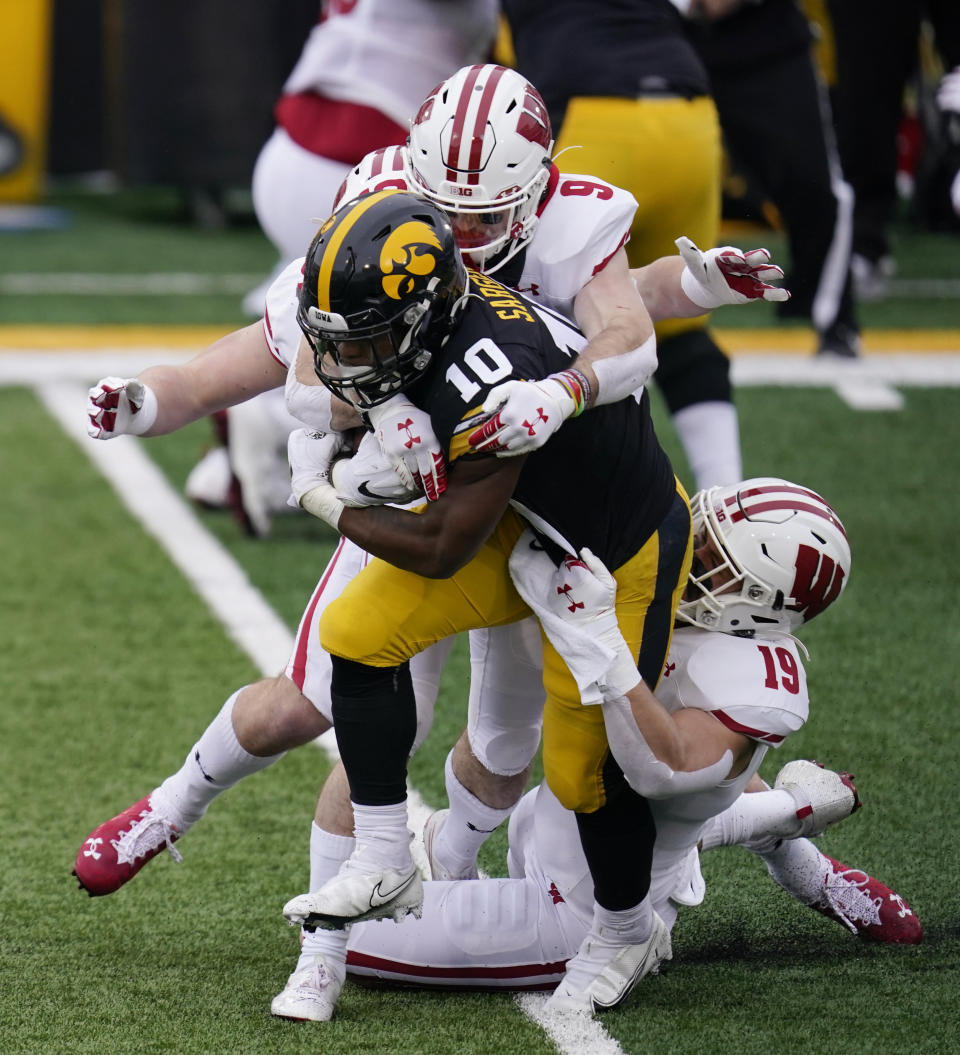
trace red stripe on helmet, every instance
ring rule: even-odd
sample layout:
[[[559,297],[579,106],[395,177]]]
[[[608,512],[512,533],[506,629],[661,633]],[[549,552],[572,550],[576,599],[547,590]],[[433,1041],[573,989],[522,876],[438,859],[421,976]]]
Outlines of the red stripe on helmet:
[[[474,65],[469,69],[457,103],[446,162],[448,180],[455,181],[459,164],[459,158],[471,93],[484,67],[480,65]]]
[[[505,67],[496,65],[484,86],[480,103],[476,116],[467,167],[469,171],[468,178],[468,184],[479,184],[479,170],[481,165],[484,136],[486,125],[498,83],[506,71]]]
[[[731,514],[731,521],[735,523],[765,512],[779,510],[793,510],[811,513],[833,524],[846,539],[846,533],[840,521],[830,508],[824,505],[820,506],[802,502],[783,500],[772,500],[764,502],[756,502]]]
[[[731,504],[739,498],[754,497],[762,494],[775,493],[787,493],[803,495],[827,505],[822,496],[811,490],[785,483],[774,483],[765,485],[741,489],[737,495],[726,499],[726,504]]]

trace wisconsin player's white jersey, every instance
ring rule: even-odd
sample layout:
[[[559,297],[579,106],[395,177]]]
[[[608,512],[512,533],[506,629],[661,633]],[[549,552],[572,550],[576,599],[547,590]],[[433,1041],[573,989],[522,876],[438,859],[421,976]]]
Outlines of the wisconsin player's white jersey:
[[[304,341],[296,319],[298,291],[302,277],[304,257],[291,262],[271,285],[267,293],[263,325],[266,338],[272,355],[288,369],[284,395],[288,412],[301,423],[320,431],[328,431],[330,427],[330,393],[315,377],[311,353]]]
[[[461,65],[486,61],[497,30],[497,0],[461,0],[439,3],[428,0],[327,0],[324,19],[313,28],[300,57],[284,86],[284,95],[312,91],[326,97],[371,106],[405,127],[429,92]]]
[[[637,203],[631,193],[589,176],[559,174],[554,168],[548,188],[548,197],[540,212],[536,234],[526,248],[522,273],[514,287],[526,296],[572,319],[574,297],[604,266],[613,254],[627,242]]]
[[[593,883],[581,848],[575,816],[563,808],[544,783],[524,796],[510,820],[508,862],[511,879],[452,883],[427,882],[423,917],[390,928],[367,923],[351,927],[347,969],[355,973],[428,985],[521,988],[548,987],[562,976],[562,962],[574,954],[590,926],[593,913]],[[740,796],[768,750],[803,725],[809,711],[805,676],[796,643],[788,637],[747,639],[690,628],[676,629],[657,696],[671,712],[689,706],[707,711],[757,744],[745,771],[705,792],[652,801],[657,830],[650,889],[655,911],[672,927],[679,905],[699,905],[705,893],[696,847],[704,822],[722,812]]]
[[[547,190],[547,199],[540,209],[536,234],[526,247],[519,277],[514,276],[512,263],[495,277],[533,300],[548,307],[573,320],[573,302],[577,294],[603,267],[614,253],[626,243],[637,204],[633,194],[591,176],[568,174],[562,175],[553,166]],[[391,164],[387,170],[381,151],[367,155],[350,173],[338,199],[347,200],[380,190],[403,185],[403,177],[390,153]]]

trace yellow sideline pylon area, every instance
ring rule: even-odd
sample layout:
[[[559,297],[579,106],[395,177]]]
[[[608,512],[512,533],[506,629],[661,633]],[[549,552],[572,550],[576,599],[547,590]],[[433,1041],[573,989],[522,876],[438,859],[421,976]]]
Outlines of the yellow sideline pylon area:
[[[200,350],[231,331],[231,326],[170,326],[10,325],[0,327],[0,352],[12,350],[62,353],[67,350],[158,348],[195,349]],[[804,328],[735,328],[713,327],[712,331],[721,347],[733,357],[754,354],[796,356],[812,355],[816,345],[814,331]],[[945,353],[960,354],[960,329],[876,329],[866,331],[863,337],[864,354],[928,354]]]

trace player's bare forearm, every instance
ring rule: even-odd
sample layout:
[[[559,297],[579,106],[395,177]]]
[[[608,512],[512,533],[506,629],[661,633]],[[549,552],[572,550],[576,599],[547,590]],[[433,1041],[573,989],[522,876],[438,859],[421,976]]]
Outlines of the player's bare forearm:
[[[631,274],[654,323],[673,318],[689,318],[705,314],[705,310],[694,303],[684,294],[680,284],[680,276],[684,267],[684,260],[679,256],[661,257],[644,267],[632,269]]]
[[[645,383],[656,368],[653,322],[643,299],[636,288],[624,250],[620,249],[606,267],[591,279],[576,296],[574,310],[577,322],[588,341],[572,365],[586,376],[591,388],[589,404],[609,402],[622,398]]]
[[[221,338],[187,363],[176,365],[159,365],[148,368],[139,375],[140,380],[151,387],[157,396],[158,410],[156,421],[145,435],[160,435],[174,431],[217,410],[235,405],[263,392],[284,384],[287,369],[272,356],[263,333],[262,324],[258,322]]]
[[[707,712],[692,708],[685,708],[672,715],[666,710],[644,682],[639,682],[628,694],[631,711],[638,728],[657,759],[664,762],[677,772],[693,772],[716,762],[728,748],[737,760],[742,753],[752,750],[746,738],[729,730]]]

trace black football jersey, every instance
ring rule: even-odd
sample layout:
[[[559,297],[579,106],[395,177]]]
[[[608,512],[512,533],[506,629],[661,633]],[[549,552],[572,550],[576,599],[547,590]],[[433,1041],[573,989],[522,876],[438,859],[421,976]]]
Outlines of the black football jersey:
[[[666,515],[676,494],[673,469],[654,432],[646,391],[639,402],[633,398],[595,408],[566,422],[542,448],[528,455],[513,496],[513,504],[537,527],[545,523],[575,551],[587,546],[612,569],[619,567],[643,545]],[[568,367],[586,342],[582,334],[561,317],[530,302],[492,278],[471,272],[471,294],[455,331],[438,354],[426,377],[406,393],[429,415],[450,464],[464,458],[495,457],[472,452],[466,437],[482,418],[481,407],[491,389],[510,379],[534,380]]]

